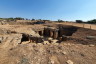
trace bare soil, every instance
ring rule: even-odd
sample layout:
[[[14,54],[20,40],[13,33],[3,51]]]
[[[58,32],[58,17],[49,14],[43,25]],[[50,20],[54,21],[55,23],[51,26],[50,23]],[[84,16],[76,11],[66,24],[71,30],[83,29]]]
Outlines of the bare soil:
[[[68,40],[60,43],[55,43],[45,44],[45,45],[41,43],[29,43],[29,41],[25,41],[28,43],[24,44],[18,44],[17,46],[16,42],[18,42],[18,37],[15,33],[15,35],[14,34],[1,34],[0,36],[7,36],[8,40],[1,43],[0,44],[0,64],[73,64],[71,63],[76,64],[96,64],[96,39],[88,39],[85,37],[90,36],[96,36],[96,30],[89,29],[83,28],[78,28],[78,29],[72,36],[68,36]],[[33,30],[30,29],[47,27],[44,25],[3,25],[1,26],[0,27],[2,29],[14,31],[21,33],[23,32],[26,33],[31,34],[35,34]],[[66,62],[69,60],[72,62],[70,63]],[[6,43],[6,45],[8,46],[4,47]],[[10,38],[8,37],[12,37],[12,38]],[[11,36],[15,36],[14,37],[13,37]],[[17,40],[13,40],[16,39],[17,39]],[[8,36],[6,35],[10,35]],[[19,36],[20,38],[20,35]],[[12,44],[13,43],[15,44]]]

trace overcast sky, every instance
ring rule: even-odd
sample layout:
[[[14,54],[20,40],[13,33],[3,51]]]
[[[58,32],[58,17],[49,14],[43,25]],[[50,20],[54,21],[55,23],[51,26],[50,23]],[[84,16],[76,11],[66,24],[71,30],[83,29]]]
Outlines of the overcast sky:
[[[43,19],[56,20],[60,19],[65,20],[73,20],[71,21],[78,20],[85,20],[83,21],[94,19],[96,18],[96,0],[0,0],[0,17],[22,17],[32,19],[32,18],[39,19]]]

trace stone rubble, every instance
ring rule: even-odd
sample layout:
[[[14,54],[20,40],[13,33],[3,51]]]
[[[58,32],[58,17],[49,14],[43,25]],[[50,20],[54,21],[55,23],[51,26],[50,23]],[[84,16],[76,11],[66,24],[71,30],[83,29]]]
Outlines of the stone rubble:
[[[67,64],[73,64],[73,63],[70,59],[69,61],[68,59]]]

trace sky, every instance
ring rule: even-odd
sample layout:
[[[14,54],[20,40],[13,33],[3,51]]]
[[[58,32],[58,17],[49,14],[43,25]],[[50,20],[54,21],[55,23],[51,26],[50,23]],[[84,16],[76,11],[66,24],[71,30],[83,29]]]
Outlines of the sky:
[[[33,18],[36,19],[53,20],[57,20],[59,19],[67,21],[83,20],[84,21],[95,19],[96,19],[96,0],[0,0],[0,17],[4,18],[15,17],[21,17],[31,19]]]

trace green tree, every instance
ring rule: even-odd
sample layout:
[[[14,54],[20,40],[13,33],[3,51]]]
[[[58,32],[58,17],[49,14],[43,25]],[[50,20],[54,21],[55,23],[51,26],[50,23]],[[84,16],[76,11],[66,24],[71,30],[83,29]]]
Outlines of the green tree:
[[[76,23],[83,23],[83,21],[81,20],[76,20]]]
[[[17,17],[13,19],[17,20],[24,20],[24,18],[19,17]]]
[[[94,19],[89,21],[86,23],[96,24],[96,19]]]
[[[35,19],[32,19],[33,22]]]
[[[62,20],[58,19],[58,22],[65,22]]]

